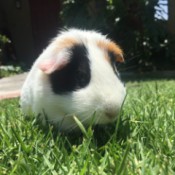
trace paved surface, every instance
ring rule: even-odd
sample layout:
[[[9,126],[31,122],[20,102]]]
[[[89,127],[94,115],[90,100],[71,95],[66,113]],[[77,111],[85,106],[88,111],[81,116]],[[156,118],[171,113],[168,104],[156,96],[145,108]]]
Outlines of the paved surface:
[[[21,74],[5,78],[0,79],[0,100],[11,98],[19,97],[20,95],[20,91],[24,82],[25,79],[27,75],[27,73],[22,73],[24,74]]]

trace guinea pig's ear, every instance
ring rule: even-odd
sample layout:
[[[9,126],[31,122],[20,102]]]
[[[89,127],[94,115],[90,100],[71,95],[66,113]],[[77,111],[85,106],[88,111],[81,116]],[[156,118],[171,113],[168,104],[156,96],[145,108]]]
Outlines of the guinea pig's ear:
[[[117,55],[116,62],[123,63],[125,61],[122,53],[118,54]]]
[[[121,48],[120,49],[119,45],[116,44],[112,41],[105,42],[101,41],[98,41],[98,46],[108,51],[109,55],[113,55],[112,56],[116,62],[120,62],[120,63],[124,62],[123,52]]]
[[[108,51],[113,52],[115,54],[116,58],[116,62],[120,62],[120,63],[124,62],[123,52],[121,48],[118,46],[120,45],[118,45],[113,42],[109,42],[108,45]]]
[[[63,68],[68,64],[69,60],[70,59],[62,58],[63,57],[56,59],[52,58],[52,59],[41,60],[43,61],[39,63],[38,66],[40,70],[46,74],[50,74],[57,70],[61,70]]]

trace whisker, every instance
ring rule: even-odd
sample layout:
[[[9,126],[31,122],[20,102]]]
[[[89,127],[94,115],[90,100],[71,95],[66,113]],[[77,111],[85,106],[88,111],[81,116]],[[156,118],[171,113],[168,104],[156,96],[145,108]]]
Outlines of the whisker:
[[[129,62],[134,61],[141,56],[141,54],[137,54],[139,55],[136,55],[130,58],[125,60],[124,64],[131,63]]]
[[[125,71],[127,71],[133,69],[138,68],[138,65],[133,65],[135,66],[129,66],[125,68],[123,68],[119,70],[120,72]]]
[[[76,127],[77,129],[77,124],[75,123],[73,123],[70,127],[69,129],[70,131],[75,129]],[[90,117],[86,117],[85,119],[80,121],[83,125],[89,118]]]
[[[98,114],[97,116],[96,114],[96,118],[95,122],[96,124],[99,123],[100,119],[102,115],[103,114]]]
[[[139,61],[136,59],[140,57],[140,53],[139,55],[134,56],[128,59],[126,59],[124,63],[117,63],[117,65],[116,65],[119,72],[126,71],[127,70],[134,69],[138,67],[138,64],[133,65],[134,63],[134,61]]]

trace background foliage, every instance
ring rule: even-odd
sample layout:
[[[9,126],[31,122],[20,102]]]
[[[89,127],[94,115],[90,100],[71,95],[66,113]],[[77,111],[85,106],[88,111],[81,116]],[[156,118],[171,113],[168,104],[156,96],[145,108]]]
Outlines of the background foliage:
[[[90,29],[94,29],[109,35],[112,39],[120,44],[124,50],[125,54],[126,64],[121,66],[120,71],[137,71],[141,72],[145,71],[164,70],[175,70],[175,37],[169,29],[167,20],[162,20],[155,18],[155,12],[159,10],[159,15],[161,15],[161,10],[160,2],[166,3],[171,1],[169,0],[102,0],[64,0],[60,1],[57,1],[61,3],[60,13],[58,15],[58,20],[60,25],[60,18],[63,24],[59,28],[66,27],[76,27]],[[15,53],[13,47],[14,43],[9,40],[6,36],[0,34],[0,66],[4,60],[7,62],[10,60],[15,61],[19,59],[15,57]],[[46,25],[49,25],[48,21]]]
[[[10,43],[10,41],[5,35],[1,35],[0,33],[0,66],[2,61],[3,56],[4,52],[3,54],[5,48],[8,43]]]
[[[99,1],[95,0],[63,0],[62,3],[62,9],[60,13],[61,18],[64,26],[69,27],[74,27],[95,29],[100,31],[105,34],[108,34],[121,45],[125,52],[126,64],[122,69],[125,70],[150,71],[151,70],[171,70],[175,69],[175,49],[175,37],[168,31],[167,26],[167,21],[159,20],[155,18],[155,7],[159,5],[158,0],[139,0],[141,1],[133,0],[103,0]]]

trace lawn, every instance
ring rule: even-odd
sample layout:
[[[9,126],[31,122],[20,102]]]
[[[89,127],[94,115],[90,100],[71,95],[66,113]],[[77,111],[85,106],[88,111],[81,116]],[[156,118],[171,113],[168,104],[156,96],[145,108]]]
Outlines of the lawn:
[[[130,82],[126,84],[128,93],[122,110],[118,119],[114,124],[103,127],[98,126],[94,128],[90,127],[83,132],[83,134],[77,133],[66,134],[64,133],[59,133],[51,126],[47,128],[43,128],[39,127],[34,118],[26,120],[21,113],[19,108],[18,99],[0,101],[0,174],[17,175],[58,175],[56,174],[65,175],[85,175],[83,174],[92,175],[104,175],[125,174],[133,175],[137,174],[152,175],[168,175],[175,174],[175,81],[171,80],[162,80],[160,81],[152,81]]]

